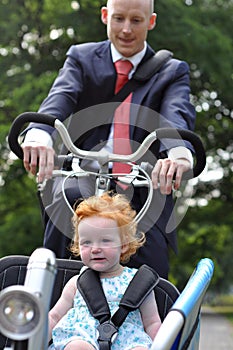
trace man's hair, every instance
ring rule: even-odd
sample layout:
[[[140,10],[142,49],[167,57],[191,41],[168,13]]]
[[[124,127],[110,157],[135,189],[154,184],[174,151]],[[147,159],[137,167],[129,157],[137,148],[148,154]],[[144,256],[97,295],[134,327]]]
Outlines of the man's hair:
[[[154,4],[155,0],[149,0],[150,2],[150,7],[151,9],[150,10],[151,14],[154,13]],[[106,4],[107,8],[112,0],[107,0],[107,6]]]
[[[71,246],[71,250],[74,255],[78,256],[80,255],[79,246],[79,224],[83,219],[88,218],[94,216],[102,217],[114,220],[117,224],[119,228],[120,233],[121,243],[129,246],[126,252],[122,254],[121,258],[121,262],[125,262],[129,260],[130,256],[136,253],[137,249],[143,245],[145,241],[145,235],[142,233],[138,234],[137,229],[137,224],[135,220],[136,212],[137,211],[133,210],[128,200],[124,195],[108,193],[104,193],[103,195],[99,196],[93,196],[88,198],[84,200],[76,207],[73,219],[74,228],[75,230],[74,241]],[[96,233],[93,227],[93,235]]]

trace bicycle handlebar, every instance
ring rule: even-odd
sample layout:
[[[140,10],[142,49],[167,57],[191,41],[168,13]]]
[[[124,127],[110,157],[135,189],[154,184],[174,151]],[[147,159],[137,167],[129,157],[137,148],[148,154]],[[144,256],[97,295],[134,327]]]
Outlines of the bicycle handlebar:
[[[196,163],[192,171],[188,172],[184,178],[189,178],[196,177],[204,170],[206,163],[206,157],[204,148],[201,139],[194,133],[187,130],[171,128],[161,128],[154,131],[147,136],[136,152],[129,155],[122,155],[110,154],[99,151],[85,151],[78,148],[74,145],[64,124],[54,116],[35,112],[26,112],[19,115],[13,122],[8,135],[8,142],[11,150],[21,159],[23,159],[23,151],[18,141],[18,138],[23,127],[27,123],[32,122],[45,124],[55,128],[59,133],[65,145],[68,149],[70,151],[80,158],[85,158],[93,160],[98,160],[100,164],[104,164],[110,161],[135,162],[143,156],[149,148],[153,142],[166,138],[175,139],[182,139],[190,142],[194,149],[196,156]]]

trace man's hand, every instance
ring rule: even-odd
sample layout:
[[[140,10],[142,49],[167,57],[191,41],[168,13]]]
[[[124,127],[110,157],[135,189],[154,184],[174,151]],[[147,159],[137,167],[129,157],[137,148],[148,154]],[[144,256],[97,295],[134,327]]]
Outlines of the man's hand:
[[[26,142],[22,144],[22,148],[24,153],[24,158],[23,160],[25,169],[34,175],[36,175],[38,170],[38,183],[42,182],[46,179],[51,178],[53,169],[54,169],[54,155],[55,153],[53,148],[45,146],[37,142]]]
[[[170,194],[173,188],[176,190],[179,189],[181,182],[183,173],[191,169],[191,164],[188,160],[184,158],[180,158],[173,160],[167,158],[165,159],[159,159],[156,164],[152,172],[151,177],[154,189],[160,188],[161,193],[166,195]]]

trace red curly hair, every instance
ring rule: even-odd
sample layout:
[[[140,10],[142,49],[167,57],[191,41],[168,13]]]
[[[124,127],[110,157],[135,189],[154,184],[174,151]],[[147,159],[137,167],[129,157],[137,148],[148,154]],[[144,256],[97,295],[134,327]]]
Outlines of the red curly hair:
[[[124,195],[107,193],[105,193],[99,197],[95,196],[90,197],[84,200],[77,206],[73,219],[74,228],[75,232],[74,236],[74,240],[70,248],[71,252],[76,256],[80,256],[79,245],[79,223],[85,218],[93,216],[98,216],[107,218],[116,221],[120,231],[120,236],[122,244],[128,245],[128,249],[121,256],[121,262],[127,262],[132,255],[136,253],[137,249],[142,246],[145,242],[145,234],[143,233],[138,234],[137,229],[137,224],[135,221],[136,211],[132,209],[127,199]]]

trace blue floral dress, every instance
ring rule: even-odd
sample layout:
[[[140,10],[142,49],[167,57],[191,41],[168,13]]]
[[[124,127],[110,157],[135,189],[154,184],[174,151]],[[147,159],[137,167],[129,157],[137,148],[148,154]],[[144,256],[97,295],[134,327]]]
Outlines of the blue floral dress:
[[[52,333],[53,343],[49,348],[50,349],[63,350],[67,344],[73,340],[83,340],[89,342],[94,348],[98,350],[99,348],[97,340],[98,336],[97,327],[99,325],[99,321],[92,317],[83,299],[78,290],[77,291],[74,300],[73,307],[58,323],[54,328]],[[119,329],[118,334],[112,345],[111,350],[130,350],[137,346],[143,346],[149,349],[152,343],[151,338],[145,333],[142,322],[141,316],[139,310],[137,310],[129,313],[125,321]],[[136,269],[125,267],[120,276],[109,278],[102,278],[101,280],[103,287],[109,306],[112,316],[118,308],[118,305],[129,283],[137,271]]]

